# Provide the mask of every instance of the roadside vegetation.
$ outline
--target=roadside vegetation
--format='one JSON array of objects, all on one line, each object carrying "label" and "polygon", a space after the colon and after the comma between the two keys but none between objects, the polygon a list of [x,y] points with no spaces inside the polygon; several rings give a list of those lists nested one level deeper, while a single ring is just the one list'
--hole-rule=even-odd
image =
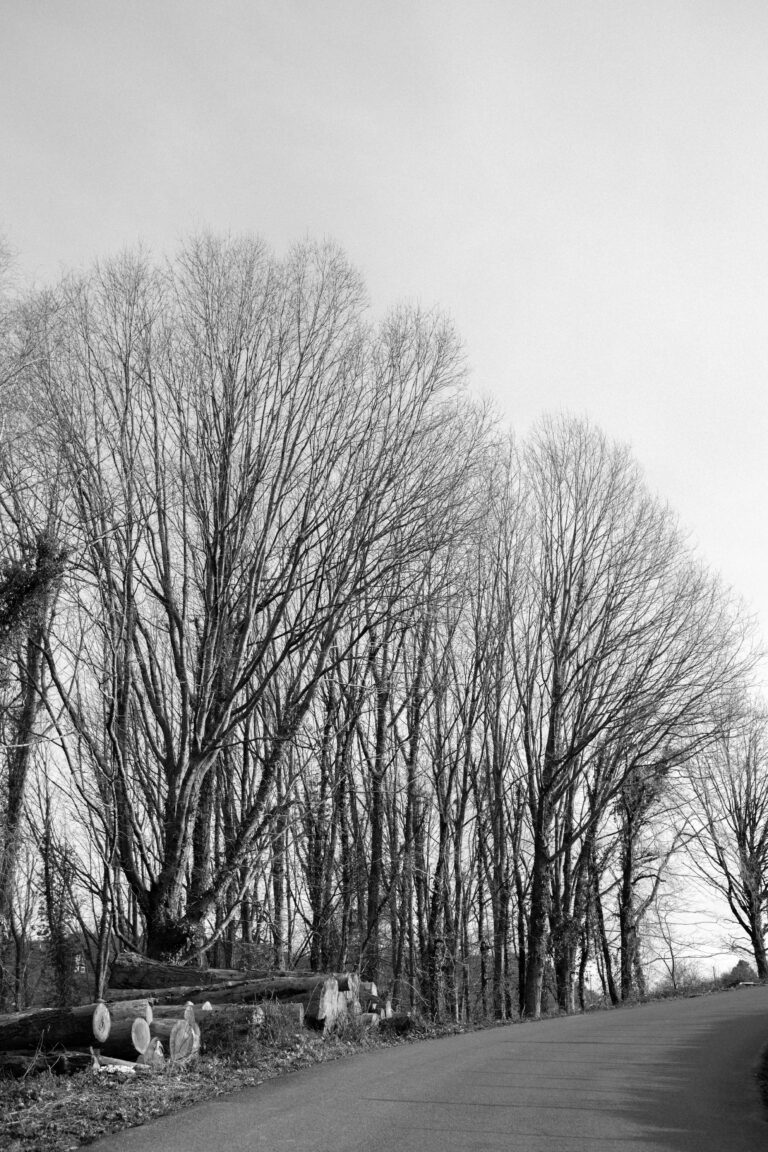
[{"label": "roadside vegetation", "polygon": [[298,1030],[276,1012],[266,1014],[264,1022],[239,1035],[225,1034],[191,1066],[184,1068],[165,1068],[146,1075],[78,1073],[70,1077],[49,1072],[20,1079],[0,1078],[0,1144],[5,1152],[67,1152],[123,1128],[135,1126],[165,1114],[322,1062],[340,1059],[378,1047],[423,1040],[463,1030],[447,1025],[437,1026],[414,1020],[406,1031],[384,1028],[373,1032],[352,1022],[329,1036]]},{"label": "roadside vegetation", "polygon": [[[430,1023],[422,1019],[413,1019],[407,1028],[370,1030],[350,1019],[343,1028],[327,1036],[297,1029],[277,1011],[267,1012],[263,1021],[246,1032],[224,1034],[192,1065],[185,1068],[166,1067],[145,1076],[83,1072],[70,1076],[47,1073],[18,1079],[0,1078],[0,1144],[6,1152],[69,1152],[108,1134],[151,1121],[160,1116],[326,1061],[341,1059],[384,1046],[423,1041],[492,1025],[491,1021],[461,1026]],[[705,995],[737,988],[742,981],[752,983],[755,973],[743,960],[731,971],[715,981],[692,977],[675,990],[664,982],[652,991],[651,999]],[[595,1001],[587,1010],[607,1009],[608,1005]],[[763,1075],[763,1093],[768,1080]],[[557,1008],[552,1015],[563,1015]]]}]

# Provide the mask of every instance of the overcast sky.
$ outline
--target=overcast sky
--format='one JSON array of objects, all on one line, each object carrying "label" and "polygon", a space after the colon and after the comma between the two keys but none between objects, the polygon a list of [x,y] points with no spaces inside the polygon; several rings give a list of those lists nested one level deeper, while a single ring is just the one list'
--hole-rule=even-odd
[{"label": "overcast sky", "polygon": [[306,235],[336,239],[364,274],[376,312],[403,298],[443,307],[464,338],[474,387],[493,396],[512,426],[523,433],[542,412],[564,409],[588,416],[613,436],[632,445],[652,487],[672,503],[705,556],[754,606],[768,635],[768,4],[749,0],[258,0],[0,0],[0,227],[16,250],[24,279],[40,283],[142,240],[161,255],[194,227],[261,233],[278,251]]}]

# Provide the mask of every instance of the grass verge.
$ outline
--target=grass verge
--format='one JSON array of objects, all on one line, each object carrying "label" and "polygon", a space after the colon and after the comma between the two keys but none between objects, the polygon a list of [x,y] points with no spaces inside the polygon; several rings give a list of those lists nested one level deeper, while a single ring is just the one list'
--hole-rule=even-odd
[{"label": "grass verge", "polygon": [[[415,1020],[405,1035],[363,1029],[353,1018],[338,1034],[325,1038],[306,1030],[296,1031],[281,1013],[268,1007],[262,1023],[240,1028],[223,1018],[220,1032],[206,1035],[208,1049],[195,1066],[179,1069],[167,1068],[147,1075],[121,1076],[84,1072],[72,1076],[36,1075],[20,1080],[0,1079],[0,1148],[5,1152],[70,1152],[109,1134],[187,1107],[312,1065],[339,1059],[367,1050],[501,1025],[492,1022],[458,1026],[438,1026]],[[768,1044],[758,1065],[757,1076],[764,1101],[768,1108]],[[725,989],[697,987],[679,995],[704,995]],[[639,1007],[638,1001],[620,1007]]]},{"label": "grass verge", "polygon": [[262,1025],[238,1032],[225,1028],[208,1042],[208,1050],[193,1067],[178,1069],[165,1068],[152,1074],[127,1076],[86,1071],[72,1076],[58,1076],[48,1073],[19,1080],[0,1079],[0,1147],[5,1152],[69,1152],[116,1131],[141,1124],[184,1107],[259,1084],[280,1075],[370,1049],[435,1037],[465,1030],[451,1026],[435,1027],[417,1023],[404,1037],[359,1028],[353,1020],[339,1034],[325,1038],[307,1031],[294,1032],[278,1014],[268,1013]]}]

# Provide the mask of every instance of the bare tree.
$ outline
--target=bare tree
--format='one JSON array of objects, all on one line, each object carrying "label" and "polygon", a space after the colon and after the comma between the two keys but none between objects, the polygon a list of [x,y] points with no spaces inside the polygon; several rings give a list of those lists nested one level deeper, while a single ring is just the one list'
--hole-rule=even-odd
[{"label": "bare tree", "polygon": [[[0,283],[0,812],[3,821],[0,836],[0,951],[11,936],[20,918],[13,905],[17,889],[15,874],[25,832],[24,809],[35,748],[41,734],[39,723],[46,689],[43,650],[51,626],[62,578],[67,565],[67,549],[62,542],[57,456],[42,451],[37,432],[35,407],[25,389],[31,347],[35,347],[41,308],[4,305]],[[2,277],[2,250],[0,245],[0,282]]]},{"label": "bare tree", "polygon": [[768,963],[765,940],[768,891],[768,720],[762,707],[755,704],[745,716],[736,714],[720,728],[717,741],[690,765],[689,778],[694,799],[693,816],[698,835],[692,846],[692,858],[707,885],[725,897],[735,921],[747,936],[760,979],[768,979]]},{"label": "bare tree", "polygon": [[[648,495],[630,455],[584,424],[563,420],[545,423],[526,451],[525,470],[530,493],[528,522],[520,545],[526,557],[525,579],[510,585],[510,638],[520,714],[520,749],[525,769],[533,839],[529,944],[525,980],[525,1010],[530,1017],[539,1015],[549,927],[552,860],[586,832],[615,797],[632,768],[671,747],[678,762],[687,758],[711,735],[713,700],[730,686],[748,661],[743,634],[719,585],[689,559],[669,511]],[[585,778],[591,777],[591,796],[557,849],[552,832],[559,809],[584,791]]]},{"label": "bare tree", "polygon": [[[335,248],[306,246],[279,264],[257,243],[194,241],[164,277],[133,256],[101,267],[89,280],[65,286],[61,342],[45,368],[74,487],[73,515],[81,531],[81,566],[93,589],[75,630],[49,649],[49,670],[71,728],[85,747],[117,825],[118,864],[139,904],[151,953],[198,951],[206,939],[206,924],[224,902],[234,909],[244,888],[232,883],[268,838],[276,777],[328,670],[342,626],[348,638],[371,630],[372,589],[402,578],[404,554],[416,571],[418,558],[455,529],[472,444],[458,437],[462,410],[453,393],[462,373],[456,341],[441,320],[404,311],[372,335],[363,325],[361,283]],[[247,721],[250,780],[214,870],[210,848],[213,776],[222,753]],[[191,851],[193,883],[187,899],[186,868]]]},{"label": "bare tree", "polygon": [[[458,1020],[472,1011],[472,973],[479,968],[479,1002],[499,1016],[540,1013],[545,969],[551,965],[560,1006],[571,1011],[592,957],[613,1000],[637,983],[640,928],[662,883],[663,853],[651,857],[650,834],[669,779],[696,759],[712,799],[713,739],[724,732],[723,709],[753,659],[747,631],[726,592],[693,561],[668,510],[648,494],[630,454],[581,421],[547,420],[521,449],[490,437],[488,414],[463,396],[463,360],[450,324],[410,308],[371,324],[360,279],[335,247],[305,244],[278,260],[259,242],[201,236],[163,267],[137,252],[107,262],[14,313],[13,420],[35,450],[0,445],[0,707],[8,833],[0,860],[0,887],[11,895],[14,846],[43,709],[81,826],[68,855],[72,914],[87,936],[100,991],[113,938],[156,955],[269,959],[282,967],[306,955],[315,967],[355,965],[403,999]],[[713,848],[715,820],[701,817],[701,842]]]}]

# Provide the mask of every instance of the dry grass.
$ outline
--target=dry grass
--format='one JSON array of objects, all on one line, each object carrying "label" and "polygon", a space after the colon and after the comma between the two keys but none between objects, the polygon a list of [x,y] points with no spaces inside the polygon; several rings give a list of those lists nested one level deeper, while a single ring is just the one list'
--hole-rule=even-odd
[{"label": "dry grass", "polygon": [[168,1068],[149,1074],[127,1076],[85,1072],[71,1076],[37,1075],[21,1080],[0,1080],[0,1147],[5,1152],[69,1152],[110,1133],[147,1122],[162,1115],[324,1061],[335,1060],[369,1048],[442,1034],[455,1029],[415,1029],[407,1038],[367,1031],[351,1020],[336,1036],[324,1038],[305,1030],[296,1032],[278,1012],[267,1011],[263,1023],[236,1030],[224,1020],[220,1035],[209,1037],[206,1052],[195,1066],[177,1070]]}]

